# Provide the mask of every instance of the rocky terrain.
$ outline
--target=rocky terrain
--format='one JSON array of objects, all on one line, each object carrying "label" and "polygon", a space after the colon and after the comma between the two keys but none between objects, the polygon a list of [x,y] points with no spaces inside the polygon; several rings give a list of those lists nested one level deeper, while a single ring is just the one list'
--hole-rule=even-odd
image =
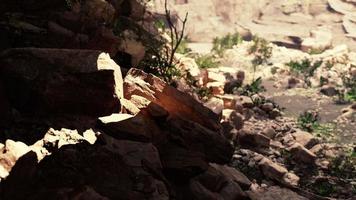
[{"label": "rocky terrain", "polygon": [[[267,37],[272,43],[257,37],[250,41],[237,40],[231,45],[202,55],[197,52],[186,52],[176,53],[173,58],[174,66],[161,65],[154,53],[161,41],[165,47],[175,42],[155,24],[162,14],[146,9],[153,5],[134,0],[77,0],[33,1],[27,2],[6,0],[0,7],[0,36],[6,40],[0,46],[0,200],[69,199],[87,200],[121,199],[134,200],[138,199],[255,200],[354,199],[356,195],[356,173],[355,140],[356,106],[355,101],[356,55],[348,45],[326,45],[317,52],[309,52],[316,49],[312,39],[312,46],[307,49],[296,50],[276,45],[276,41]],[[351,13],[342,13],[356,3],[352,1],[329,1],[333,8],[347,17]],[[242,22],[254,16],[261,16],[258,11],[245,16],[225,18]],[[186,5],[187,1],[176,1],[177,7]],[[194,23],[187,24],[188,36]],[[208,1],[204,6],[210,8],[215,5]],[[251,5],[238,8],[255,10]],[[224,42],[214,42],[215,46],[224,46]],[[190,19],[200,18],[198,13]],[[210,23],[220,22],[209,18]],[[257,0],[255,5],[265,5]],[[165,48],[172,52],[173,46]],[[164,73],[155,73],[168,68]],[[227,12],[221,7],[222,14]]]},{"label": "rocky terrain", "polygon": [[[189,12],[190,22],[187,27],[187,35],[190,41],[196,43],[209,43],[217,36],[225,36],[228,32],[232,33],[237,32],[249,39],[252,35],[257,35],[277,44],[293,48],[302,48],[307,51],[312,43],[320,48],[328,46],[346,44],[352,50],[356,50],[355,34],[356,34],[356,21],[355,17],[356,7],[354,1],[340,0],[237,0],[233,1],[229,0],[193,0],[181,1],[170,1],[171,5],[179,16],[184,16],[185,12]],[[163,0],[155,0],[152,5],[159,13],[164,11],[162,4]]]}]

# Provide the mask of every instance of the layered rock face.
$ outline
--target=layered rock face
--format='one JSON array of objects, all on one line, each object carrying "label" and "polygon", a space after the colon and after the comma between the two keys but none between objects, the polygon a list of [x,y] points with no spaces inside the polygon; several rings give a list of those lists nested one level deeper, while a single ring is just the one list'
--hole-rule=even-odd
[{"label": "layered rock face", "polygon": [[[179,16],[184,16],[186,12],[190,13],[189,22],[187,29],[188,38],[193,42],[204,43],[211,42],[217,36],[223,36],[229,33],[239,32],[244,38],[249,38],[253,35],[257,35],[266,39],[279,45],[306,50],[315,49],[325,49],[332,45],[336,46],[342,44],[347,44],[350,49],[355,50],[355,29],[356,25],[354,15],[356,7],[354,3],[344,0],[317,0],[309,1],[295,0],[289,1],[277,0],[255,0],[251,1],[243,0],[222,0],[224,1],[212,0],[205,1],[199,0],[192,0],[182,3],[178,3],[171,2],[170,5]],[[153,9],[163,12],[163,0],[155,0]],[[200,24],[200,26],[195,26],[195,24]]]}]

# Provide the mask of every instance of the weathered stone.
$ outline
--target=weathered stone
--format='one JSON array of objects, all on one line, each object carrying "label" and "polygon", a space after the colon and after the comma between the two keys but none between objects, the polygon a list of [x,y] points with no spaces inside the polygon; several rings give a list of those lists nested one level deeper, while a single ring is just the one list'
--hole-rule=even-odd
[{"label": "weathered stone", "polygon": [[217,72],[208,71],[208,80],[211,82],[219,82],[225,84],[226,80],[225,76],[223,74],[215,73]]},{"label": "weathered stone", "polygon": [[214,97],[210,98],[205,104],[204,102],[204,106],[208,107],[211,110],[216,114],[220,116],[221,116],[224,108],[224,101],[222,99]]},{"label": "weathered stone", "polygon": [[266,158],[261,159],[258,164],[259,165],[264,175],[269,178],[277,181],[285,185],[293,187],[298,185],[299,179],[299,177],[292,173],[289,173],[288,170],[284,167]]},{"label": "weathered stone", "polygon": [[332,46],[332,39],[333,37],[331,32],[332,31],[319,28],[319,29],[311,31],[311,37],[304,39],[301,45],[301,50],[308,52],[314,50],[322,51]]},{"label": "weathered stone", "polygon": [[174,88],[175,87],[170,86],[160,79],[150,74],[147,74],[140,70],[136,69],[131,69],[125,78],[124,82],[125,94],[125,98],[129,100],[135,95],[143,97],[149,101],[161,106],[172,116],[176,116],[192,121],[196,122],[204,126],[213,130],[217,130],[220,128],[219,123],[219,116],[214,113],[207,108],[202,105],[194,99],[189,95],[185,93],[181,92]]},{"label": "weathered stone", "polygon": [[290,151],[294,160],[297,162],[299,162],[299,161],[303,163],[310,164],[315,164],[315,161],[317,157],[316,155],[301,145],[297,143],[295,143],[291,148],[290,146]]},{"label": "weathered stone", "polygon": [[338,90],[334,87],[330,85],[324,85],[320,90],[321,93],[327,96],[334,96],[338,94]]},{"label": "weathered stone", "polygon": [[12,106],[23,112],[46,115],[63,114],[69,113],[73,114],[86,115],[101,116],[120,111],[120,103],[119,98],[123,97],[122,80],[120,67],[106,54],[99,51],[83,50],[49,49],[25,48],[21,49],[11,49],[4,52],[0,55],[0,78],[9,100]]},{"label": "weathered stone", "polygon": [[244,117],[240,114],[233,110],[229,109],[224,109],[222,113],[223,119],[223,121],[231,123],[231,124],[235,129],[239,130],[243,128],[244,122]]},{"label": "weathered stone", "polygon": [[288,173],[288,170],[285,168],[277,164],[266,158],[264,158],[258,163],[262,170],[263,174],[269,178],[279,181],[280,181],[283,179],[284,175]]},{"label": "weathered stone", "polygon": [[264,103],[261,107],[262,110],[266,112],[270,112],[274,109],[274,105],[271,103]]},{"label": "weathered stone", "polygon": [[309,149],[314,146],[314,145],[318,143],[318,140],[311,134],[307,132],[297,129],[297,131],[291,134],[296,142],[300,144]]},{"label": "weathered stone", "polygon": [[293,77],[289,77],[291,78],[288,78],[287,83],[287,87],[288,89],[295,88],[300,82],[301,81]]},{"label": "weathered stone", "polygon": [[214,95],[223,95],[224,93],[224,83],[218,82],[209,82],[208,84],[207,82],[207,87],[210,88],[211,88],[213,96]]},{"label": "weathered stone", "polygon": [[117,139],[125,139],[143,142],[157,142],[162,135],[160,130],[152,119],[148,118],[141,114],[138,114],[134,116],[127,114],[115,114],[105,117],[99,118],[99,122],[98,126],[108,134],[113,137]]},{"label": "weathered stone", "polygon": [[224,109],[235,109],[236,102],[235,97],[234,95],[224,94],[226,95],[218,95],[217,97],[223,100],[224,105]]},{"label": "weathered stone", "polygon": [[238,184],[233,180],[224,174],[218,169],[214,167],[209,167],[209,169],[202,174],[194,178],[190,182],[190,191],[195,199],[224,199],[228,200],[241,199],[246,199],[246,194],[242,190]]},{"label": "weathered stone", "polygon": [[270,144],[270,139],[264,135],[263,135],[259,133],[254,133],[248,130],[241,130],[238,136],[238,141],[240,145],[246,146],[252,148],[268,148]]},{"label": "weathered stone", "polygon": [[266,129],[265,127],[261,133],[271,139],[273,139],[277,133],[276,132],[274,128],[270,127],[266,127]]},{"label": "weathered stone", "polygon": [[210,165],[221,173],[225,175],[224,176],[240,185],[242,189],[247,190],[251,186],[252,182],[242,173],[234,168],[230,167],[226,165],[221,165],[213,164],[211,163]]},{"label": "weathered stone", "polygon": [[243,107],[248,108],[253,108],[254,106],[254,104],[251,98],[246,96],[241,96],[237,99],[238,103],[239,101]]},{"label": "weathered stone", "polygon": [[[221,164],[225,164],[229,162],[232,157],[233,152],[233,148],[227,139],[221,134],[208,129],[194,122],[181,119],[170,118],[167,122],[167,126],[169,130],[167,130],[169,137],[172,142],[176,143],[185,148],[194,151],[202,153],[206,159],[210,162]],[[160,150],[161,154],[163,152]]]}]

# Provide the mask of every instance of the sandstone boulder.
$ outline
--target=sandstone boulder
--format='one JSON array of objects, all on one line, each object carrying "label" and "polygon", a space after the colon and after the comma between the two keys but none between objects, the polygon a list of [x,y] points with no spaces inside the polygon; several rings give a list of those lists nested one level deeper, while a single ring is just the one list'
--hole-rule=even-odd
[{"label": "sandstone boulder", "polygon": [[301,50],[308,52],[315,50],[319,51],[323,51],[332,46],[332,41],[333,37],[331,32],[332,31],[319,28],[319,29],[311,31],[311,36],[308,38],[304,39],[301,45]]},{"label": "sandstone boulder", "polygon": [[301,145],[297,143],[295,143],[291,148],[290,146],[290,151],[294,160],[297,162],[299,162],[307,164],[315,164],[315,163],[317,156],[313,153]]},{"label": "sandstone boulder", "polygon": [[213,130],[217,130],[220,129],[219,122],[219,116],[198,102],[188,94],[179,91],[153,75],[149,74],[137,69],[131,69],[125,78],[124,83],[124,95],[126,99],[131,100],[134,95],[142,97],[148,100],[148,102],[152,102],[162,107],[167,110],[170,116],[174,117],[174,116],[183,118],[188,120],[193,121],[206,127]]}]

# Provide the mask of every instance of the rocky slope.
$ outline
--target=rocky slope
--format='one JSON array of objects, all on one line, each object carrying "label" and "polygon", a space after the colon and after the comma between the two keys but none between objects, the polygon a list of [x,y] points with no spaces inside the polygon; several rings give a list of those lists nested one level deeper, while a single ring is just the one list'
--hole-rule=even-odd
[{"label": "rocky slope", "polygon": [[[136,1],[107,1],[103,0],[67,1],[58,0],[54,1],[8,2],[0,5],[1,23],[0,35],[5,36],[8,42],[0,44],[0,199],[8,200],[37,199],[182,199],[250,199],[254,200],[285,199],[352,199],[355,194],[355,172],[353,166],[335,171],[335,159],[341,157],[344,147],[324,140],[300,129],[295,120],[284,116],[279,106],[262,95],[233,94],[229,90],[234,83],[245,84],[251,81],[251,69],[242,66],[254,59],[245,52],[252,42],[244,42],[241,47],[226,51],[222,60],[228,67],[220,66],[216,68],[200,69],[192,58],[176,56],[178,69],[189,72],[200,88],[209,88],[213,93],[202,100],[185,80],[177,80],[177,87],[171,86],[158,77],[136,67],[147,51],[145,44],[152,45],[156,40],[154,27],[149,26],[153,14],[144,12],[143,5]],[[289,73],[283,61],[300,58],[306,54],[298,51],[293,58],[285,57],[293,51],[273,45],[271,61],[277,65],[276,73],[267,76],[280,80]],[[344,71],[353,73],[354,61],[344,55],[353,55],[342,47],[308,59],[335,60],[335,71],[343,61],[348,64]],[[354,122],[355,105],[350,105],[344,115],[344,124]],[[307,81],[320,81],[319,75],[333,71],[323,65],[317,75]],[[295,75],[295,81],[287,81],[294,87],[304,87],[304,79]],[[338,82],[339,74],[325,75],[331,85]],[[352,163],[346,156],[341,161],[348,164]],[[281,82],[278,87],[288,87]]]}]

